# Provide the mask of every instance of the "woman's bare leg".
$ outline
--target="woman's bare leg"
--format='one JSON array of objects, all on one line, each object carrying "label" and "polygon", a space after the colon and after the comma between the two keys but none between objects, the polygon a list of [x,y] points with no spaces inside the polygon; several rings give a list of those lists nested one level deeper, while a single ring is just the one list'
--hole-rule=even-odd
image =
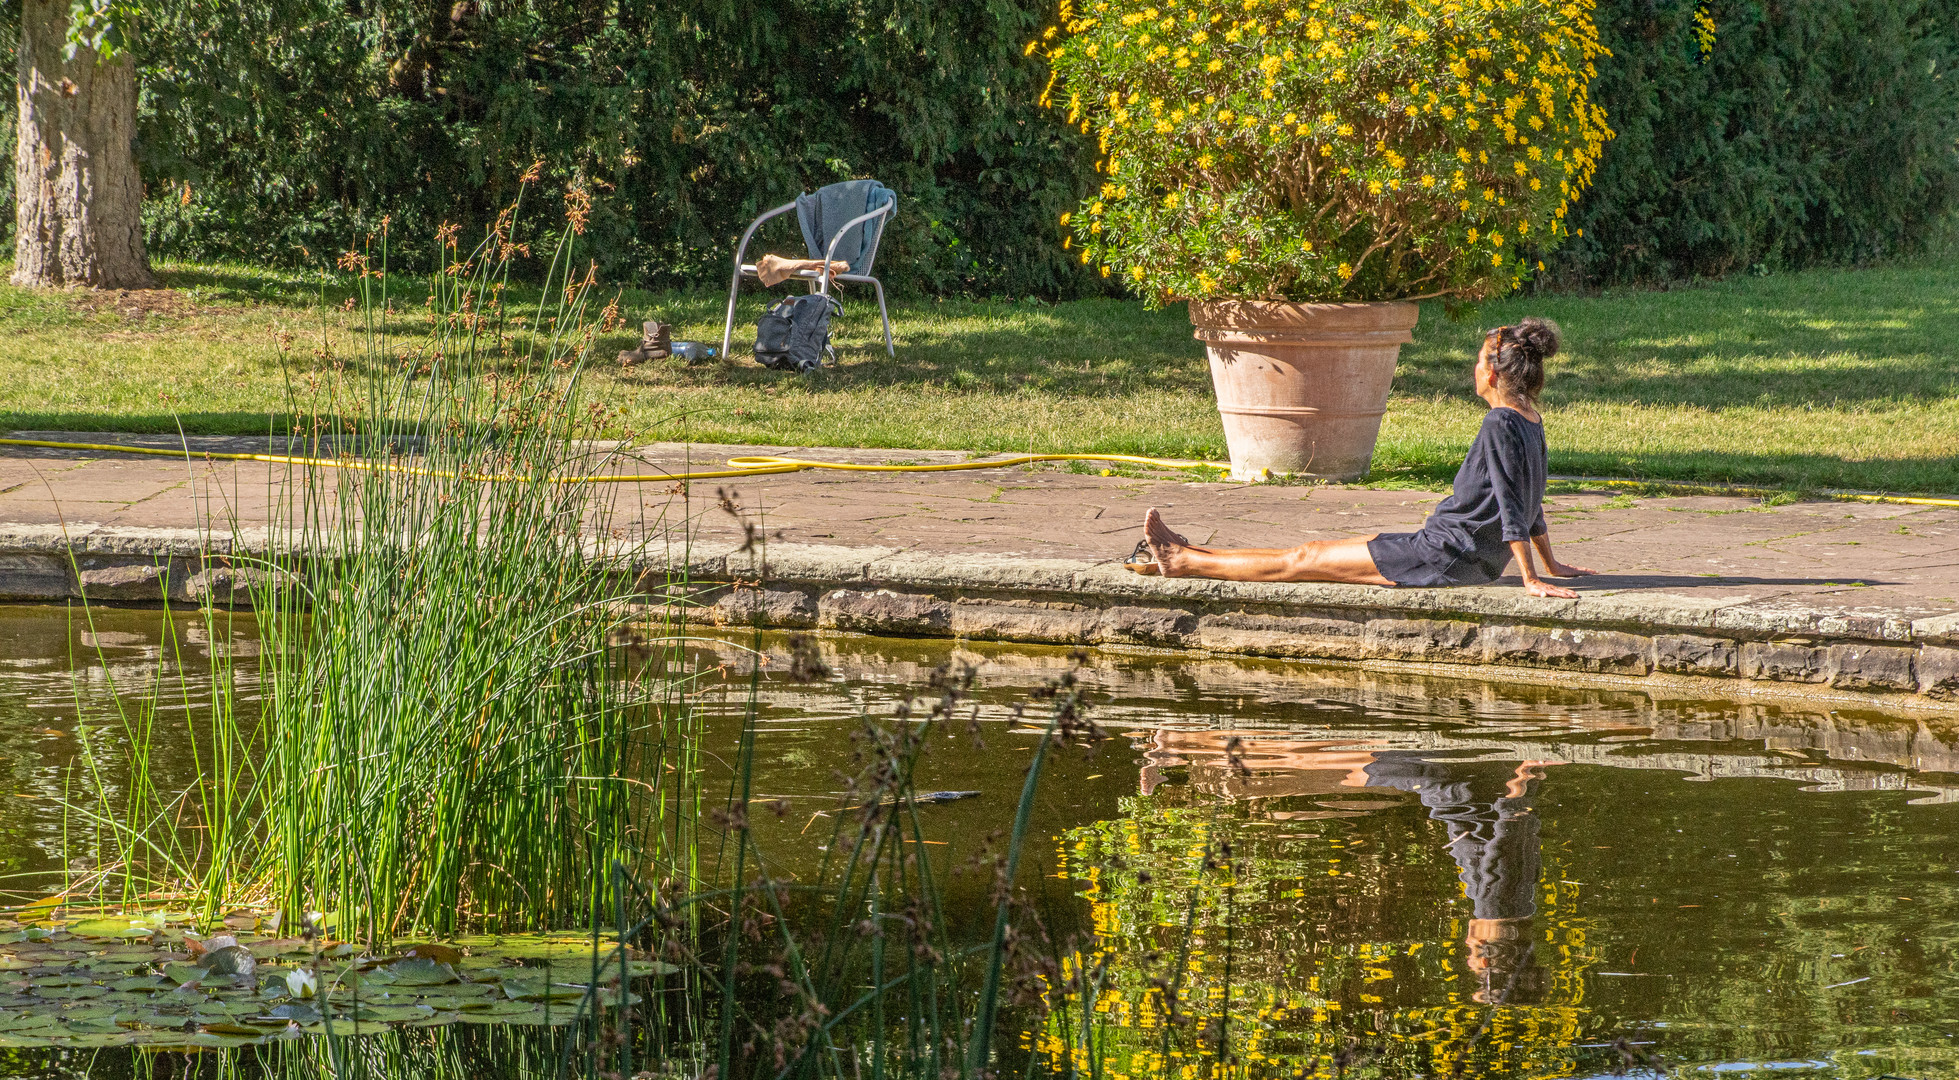
[{"label": "woman's bare leg", "polygon": [[1167,526],[1153,507],[1145,518],[1145,536],[1163,577],[1201,577],[1239,581],[1314,581],[1393,585],[1377,568],[1366,546],[1371,537],[1309,542],[1291,549],[1214,549],[1191,546]]}]

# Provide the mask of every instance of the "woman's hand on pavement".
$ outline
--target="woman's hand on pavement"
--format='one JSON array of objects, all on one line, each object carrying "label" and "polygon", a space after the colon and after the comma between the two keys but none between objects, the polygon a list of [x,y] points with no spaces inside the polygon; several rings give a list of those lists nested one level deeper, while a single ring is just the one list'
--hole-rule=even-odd
[{"label": "woman's hand on pavement", "polygon": [[1534,596],[1550,598],[1577,599],[1578,595],[1574,590],[1554,585],[1537,578],[1530,578],[1523,581],[1523,587],[1527,593]]}]

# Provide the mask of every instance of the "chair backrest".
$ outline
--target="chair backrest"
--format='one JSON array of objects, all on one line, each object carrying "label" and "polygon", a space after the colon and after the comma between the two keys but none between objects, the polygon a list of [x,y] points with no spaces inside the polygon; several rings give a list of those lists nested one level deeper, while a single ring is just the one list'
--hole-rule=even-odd
[{"label": "chair backrest", "polygon": [[[895,205],[895,193],[874,180],[854,180],[826,186],[815,192],[799,196],[796,201],[797,212],[810,259],[823,259],[838,230],[853,219],[871,211]],[[890,219],[888,215],[853,228],[838,245],[836,258],[849,263],[853,273],[869,274],[882,237],[883,225]]]}]

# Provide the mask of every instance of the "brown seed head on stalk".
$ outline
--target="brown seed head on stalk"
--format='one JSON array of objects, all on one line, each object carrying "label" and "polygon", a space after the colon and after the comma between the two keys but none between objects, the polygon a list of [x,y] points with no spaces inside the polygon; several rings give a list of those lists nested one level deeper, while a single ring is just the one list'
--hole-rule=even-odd
[{"label": "brown seed head on stalk", "polygon": [[591,212],[592,202],[589,189],[582,184],[574,184],[567,187],[564,197],[566,205],[566,219],[574,234],[582,235]]}]

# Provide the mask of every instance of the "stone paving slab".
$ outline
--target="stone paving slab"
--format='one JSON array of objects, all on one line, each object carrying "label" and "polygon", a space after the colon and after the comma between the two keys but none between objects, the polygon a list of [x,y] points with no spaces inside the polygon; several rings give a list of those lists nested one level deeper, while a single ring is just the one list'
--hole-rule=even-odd
[{"label": "stone paving slab", "polygon": [[[1546,502],[1553,542],[1563,559],[1604,572],[1575,582],[1579,601],[1528,598],[1512,579],[1476,589],[1402,590],[1330,585],[1263,585],[1142,578],[1119,570],[1151,505],[1199,544],[1284,547],[1305,540],[1415,529],[1442,494],[1433,491],[1191,482],[1179,474],[1111,475],[1047,465],[949,473],[797,473],[603,488],[621,517],[655,534],[648,566],[731,582],[780,581],[789,593],[713,600],[723,618],[776,624],[1033,640],[1116,642],[1320,658],[1394,658],[1537,666],[1626,674],[1701,674],[1938,697],[1959,686],[1959,508],[1831,502],[1771,506],[1736,496],[1625,497],[1605,492],[1555,495]],[[63,542],[96,558],[182,557],[187,536],[263,527],[280,491],[284,466],[0,446],[0,587],[8,564]],[[773,455],[842,462],[938,464],[973,460],[964,453],[655,443],[619,465],[654,475],[720,467],[729,456]],[[14,433],[18,437],[265,453],[266,439],[142,437],[85,433]],[[732,551],[747,522],[767,538],[767,566]],[[1615,637],[1559,645],[1539,634],[1558,629]],[[1027,604],[1076,616],[1028,622]],[[33,562],[41,589],[60,568]],[[904,601],[860,601],[881,589]]]},{"label": "stone paving slab", "polygon": [[[982,554],[1115,564],[1140,540],[1142,513],[1152,505],[1197,544],[1283,548],[1307,540],[1416,529],[1443,492],[1190,482],[1169,474],[1159,478],[1105,477],[1040,466],[964,473],[860,474],[815,472],[699,482],[738,492],[741,508],[784,542],[947,554]],[[1551,496],[1546,505],[1547,522],[1560,557],[1604,572],[1600,577],[1567,582],[1587,596],[1660,589],[1684,597],[1795,601],[1817,608],[1888,608],[1917,618],[1959,612],[1959,508],[1812,501],[1768,508],[1755,498],[1725,496],[1631,497],[1589,493]],[[774,454],[818,460],[936,463],[971,459],[963,454],[809,448],[656,444],[640,452],[649,463],[677,470],[690,458],[698,469],[743,454]],[[724,515],[700,515],[698,529],[705,536],[738,536],[741,526]]]}]

